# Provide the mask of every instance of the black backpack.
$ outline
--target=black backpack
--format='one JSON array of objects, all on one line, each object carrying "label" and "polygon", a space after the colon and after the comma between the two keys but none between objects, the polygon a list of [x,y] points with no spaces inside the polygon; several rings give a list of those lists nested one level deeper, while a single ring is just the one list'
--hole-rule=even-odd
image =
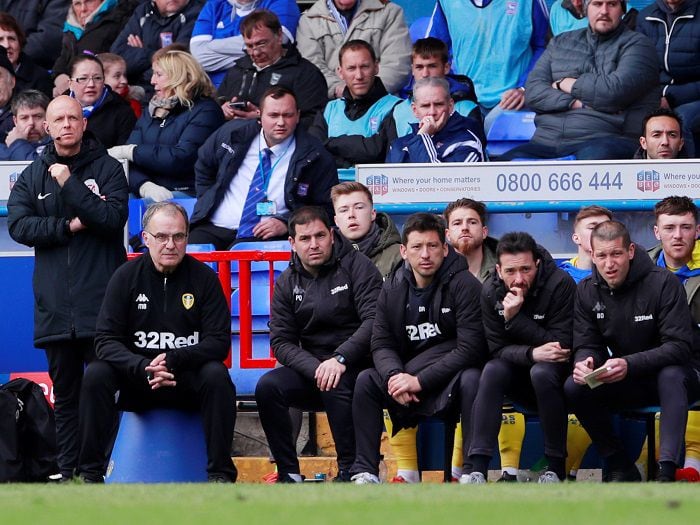
[{"label": "black backpack", "polygon": [[56,443],[55,422],[53,410],[46,400],[41,387],[30,380],[19,378],[0,386],[0,482],[46,482],[49,476],[58,472],[56,460]]}]

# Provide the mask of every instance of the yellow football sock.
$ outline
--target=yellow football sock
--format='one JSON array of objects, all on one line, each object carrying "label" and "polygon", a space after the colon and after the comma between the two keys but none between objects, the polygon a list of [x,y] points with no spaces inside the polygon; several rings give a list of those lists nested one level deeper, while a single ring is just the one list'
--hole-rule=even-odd
[{"label": "yellow football sock", "polygon": [[522,414],[515,412],[504,412],[502,416],[502,423],[498,437],[499,450],[502,470],[508,469],[510,473],[517,472],[519,464],[523,441],[525,434],[525,418]]},{"label": "yellow football sock", "polygon": [[591,439],[574,414],[570,414],[568,418],[567,439],[567,448],[568,454],[566,464],[566,473],[575,473],[579,468],[588,448],[591,443]]},{"label": "yellow football sock", "polygon": [[697,469],[700,462],[700,412],[696,411],[689,411],[686,432],[685,436],[686,452],[685,466],[691,466]]},{"label": "yellow football sock", "polygon": [[390,436],[389,441],[393,455],[397,463],[397,470],[412,471],[418,471],[418,464],[416,442],[417,427],[400,430],[396,435],[392,437],[392,432],[393,426],[387,411],[384,411],[384,422],[388,435]]},{"label": "yellow football sock", "polygon": [[462,434],[462,427],[461,422],[458,422],[455,432],[453,451],[452,458],[452,469],[453,477],[460,477],[455,474],[461,474],[463,466],[463,458],[462,443],[463,439]]}]

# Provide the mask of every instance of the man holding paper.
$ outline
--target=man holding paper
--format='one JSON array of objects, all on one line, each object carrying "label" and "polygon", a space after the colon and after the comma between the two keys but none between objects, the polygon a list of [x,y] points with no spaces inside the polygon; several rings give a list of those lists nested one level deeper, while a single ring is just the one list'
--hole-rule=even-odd
[{"label": "man holding paper", "polygon": [[[610,411],[660,404],[661,413],[658,481],[673,481],[682,450],[687,416],[687,404],[700,397],[700,380],[691,365],[692,353],[692,321],[682,285],[671,273],[655,265],[642,249],[636,249],[625,226],[618,221],[607,221],[598,225],[590,235],[594,267],[592,277],[582,280],[577,290],[574,313],[574,372],[565,385],[566,395],[572,409],[596,445],[605,462],[603,479],[608,482],[641,481],[640,474],[614,430]],[[596,381],[588,377],[592,372]]]}]

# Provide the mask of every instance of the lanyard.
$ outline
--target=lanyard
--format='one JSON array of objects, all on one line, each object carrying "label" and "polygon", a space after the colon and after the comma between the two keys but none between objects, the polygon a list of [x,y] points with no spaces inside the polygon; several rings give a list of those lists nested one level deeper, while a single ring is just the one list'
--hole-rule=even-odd
[{"label": "lanyard", "polygon": [[[265,195],[265,199],[267,199],[267,189],[273,173],[275,169],[279,163],[287,154],[291,146],[294,142],[294,139],[291,139],[283,153],[279,156],[275,163],[271,165],[271,168],[267,176],[264,169],[262,149],[260,147],[262,140],[259,141],[259,164],[261,173],[262,183],[262,188]],[[273,153],[271,148],[268,148],[271,155]]]}]

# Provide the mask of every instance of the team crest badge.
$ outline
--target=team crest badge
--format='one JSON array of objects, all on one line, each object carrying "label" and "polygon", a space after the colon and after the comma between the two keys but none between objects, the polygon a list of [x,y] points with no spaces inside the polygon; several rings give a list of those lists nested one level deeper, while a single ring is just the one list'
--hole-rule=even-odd
[{"label": "team crest badge", "polygon": [[192,308],[194,304],[194,298],[193,294],[189,293],[186,293],[182,295],[182,303],[186,310],[188,310]]}]

